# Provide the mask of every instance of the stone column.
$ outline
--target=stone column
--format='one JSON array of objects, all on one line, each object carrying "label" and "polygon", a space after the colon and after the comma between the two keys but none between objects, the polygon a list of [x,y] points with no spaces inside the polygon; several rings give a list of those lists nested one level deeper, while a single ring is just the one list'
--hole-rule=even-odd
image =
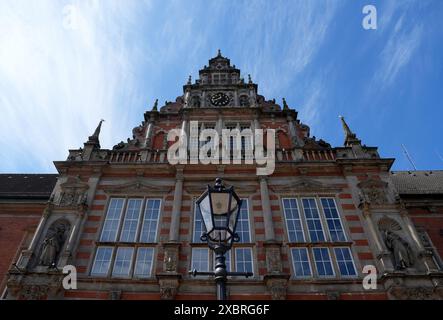
[{"label": "stone column", "polygon": [[420,236],[417,231],[410,218],[406,209],[402,204],[400,209],[402,218],[407,230],[411,236],[411,237],[415,243],[418,250],[418,258],[422,258],[421,259],[426,268],[429,273],[438,272],[438,266],[435,262],[433,258],[433,254],[427,251],[424,246],[420,239]]},{"label": "stone column", "polygon": [[173,204],[171,221],[169,237],[169,241],[175,242],[179,240],[179,231],[180,219],[182,199],[183,181],[183,168],[178,166],[176,174],[176,180],[175,187]]},{"label": "stone column", "polygon": [[273,223],[272,218],[272,213],[270,203],[267,181],[266,177],[260,177],[260,187],[262,206],[264,222],[265,232],[265,240],[267,241],[271,241],[275,240],[275,236]]}]

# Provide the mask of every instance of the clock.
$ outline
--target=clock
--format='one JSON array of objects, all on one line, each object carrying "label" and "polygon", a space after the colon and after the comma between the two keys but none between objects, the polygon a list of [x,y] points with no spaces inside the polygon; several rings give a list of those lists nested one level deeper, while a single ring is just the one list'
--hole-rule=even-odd
[{"label": "clock", "polygon": [[215,106],[225,106],[229,104],[230,100],[230,98],[225,94],[221,92],[220,92],[213,94],[210,98],[210,102]]}]

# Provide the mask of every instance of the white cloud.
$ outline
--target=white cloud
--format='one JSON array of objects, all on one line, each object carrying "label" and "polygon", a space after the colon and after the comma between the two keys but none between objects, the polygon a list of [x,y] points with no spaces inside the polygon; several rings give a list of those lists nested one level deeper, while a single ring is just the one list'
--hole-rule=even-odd
[{"label": "white cloud", "polygon": [[142,98],[134,90],[136,83],[134,72],[141,54],[135,49],[125,45],[125,26],[136,18],[133,2],[121,1],[106,2],[88,1],[73,1],[64,5],[54,1],[2,1],[0,5],[0,108],[2,119],[0,130],[0,148],[2,152],[0,162],[0,171],[11,172],[24,170],[45,172],[53,171],[52,160],[65,160],[68,148],[79,148],[94,129],[101,118],[106,119],[101,136],[102,145],[109,148],[120,138],[128,136],[128,114],[124,109],[141,104]]},{"label": "white cloud", "polygon": [[[268,2],[252,1],[248,7],[247,12],[241,11],[236,28],[237,42],[238,46],[244,49],[242,59],[243,69],[247,70],[255,76],[254,80],[260,83],[264,95],[272,95],[282,91],[289,81],[302,81],[301,73],[311,62],[323,43],[328,28],[332,22],[340,5],[338,1],[324,1],[320,2],[308,1],[302,1],[292,2],[290,6],[285,2]],[[254,47],[253,51],[246,50]]]},{"label": "white cloud", "polygon": [[390,37],[380,55],[381,63],[375,75],[375,82],[379,83],[380,87],[386,87],[392,84],[396,79],[403,67],[404,67],[409,63],[421,42],[423,30],[422,25],[418,24],[414,25],[412,29],[407,28],[403,29],[402,25],[403,17],[398,20],[398,21],[391,36]]},{"label": "white cloud", "polygon": [[411,1],[406,1],[399,3],[392,1],[388,1],[381,9],[380,24],[381,28],[380,33],[380,39],[386,40],[379,57],[380,62],[374,76],[371,89],[376,88],[385,89],[394,83],[403,68],[406,67],[413,57],[419,47],[422,40],[423,32],[423,25],[412,20],[412,14],[416,8]]}]

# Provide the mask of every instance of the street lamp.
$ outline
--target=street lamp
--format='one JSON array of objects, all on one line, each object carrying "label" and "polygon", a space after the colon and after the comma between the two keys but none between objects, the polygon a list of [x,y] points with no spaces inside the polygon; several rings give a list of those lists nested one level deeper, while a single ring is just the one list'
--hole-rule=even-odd
[{"label": "street lamp", "polygon": [[200,275],[214,275],[217,288],[217,300],[226,300],[226,284],[227,276],[244,276],[248,277],[254,275],[250,272],[226,272],[225,253],[231,249],[233,242],[240,241],[239,235],[235,232],[242,202],[235,192],[232,186],[228,188],[222,185],[221,179],[217,177],[214,188],[208,185],[206,190],[199,198],[196,202],[202,217],[206,232],[201,235],[201,240],[207,242],[210,249],[214,251],[215,255],[215,265],[214,272],[200,272],[196,270],[190,271],[193,276]]}]

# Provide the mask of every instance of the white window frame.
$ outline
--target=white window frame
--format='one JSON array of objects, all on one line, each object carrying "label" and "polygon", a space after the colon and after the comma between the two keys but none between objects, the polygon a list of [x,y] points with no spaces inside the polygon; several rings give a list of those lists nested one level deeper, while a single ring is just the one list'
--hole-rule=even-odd
[{"label": "white window frame", "polygon": [[[190,270],[194,270],[195,269],[198,271],[205,272],[209,272],[210,270],[210,261],[209,248],[198,247],[194,247],[191,249],[191,253]],[[194,252],[196,252],[197,251],[205,251],[207,255],[207,270],[202,270],[202,268],[198,267],[197,269],[194,265]]]},{"label": "white window frame", "polygon": [[[143,206],[146,201],[142,198],[127,198],[125,208],[125,212],[123,218],[119,237],[120,241],[120,242],[124,242],[133,243],[137,242],[139,235],[139,226],[141,222]],[[125,228],[125,225],[128,220],[127,219],[128,212],[129,208],[129,203],[132,201],[137,201],[137,200],[141,202],[138,211],[138,217],[136,222],[136,226],[134,238],[131,240],[124,240],[122,239]],[[130,219],[131,221],[135,221],[135,219]]]},{"label": "white window frame", "polygon": [[[108,204],[105,217],[100,235],[100,242],[116,242],[119,237],[121,222],[124,210],[125,210],[126,202],[126,198],[116,197],[112,197],[114,198],[111,198]],[[118,221],[117,228],[115,233],[113,239],[103,239],[106,225],[107,221],[109,221],[108,217],[111,204],[113,200],[122,200],[123,204],[120,210],[120,212],[118,220],[116,219],[111,219],[114,221]]]},{"label": "white window frame", "polygon": [[[196,228],[197,219],[198,205],[196,204],[196,200],[198,199],[194,199],[194,216],[192,237],[191,242],[194,243],[203,243],[200,238],[201,234],[199,235],[197,235],[197,240],[199,241],[195,241],[194,237],[196,236]],[[202,216],[200,219],[202,228],[201,232],[205,232],[205,227]]]},{"label": "white window frame", "polygon": [[250,214],[249,206],[249,202],[248,198],[241,198],[242,202],[242,208],[245,203],[246,203],[247,219],[245,220],[244,219],[240,220],[240,216],[239,215],[239,219],[237,222],[237,228],[238,226],[238,222],[242,221],[247,221],[248,229],[248,233],[249,241],[247,242],[242,241],[242,239],[240,236],[240,242],[238,243],[248,244],[246,243],[250,243],[254,240],[252,240]]},{"label": "white window frame", "polygon": [[[322,214],[319,208],[316,197],[301,197],[300,199],[303,211],[303,215],[306,223],[307,233],[309,235],[309,239],[311,243],[327,242],[328,240],[326,236],[325,229],[322,219]],[[318,215],[318,219],[320,222],[323,239],[322,241],[315,241],[317,242],[312,241],[311,233],[309,228],[308,221],[309,220],[314,220],[311,218],[307,219],[305,208],[303,201],[304,199],[308,200],[313,199],[315,204]],[[317,229],[316,232],[317,234]]]},{"label": "white window frame", "polygon": [[[153,243],[158,242],[158,232],[160,217],[162,210],[162,199],[158,198],[145,198],[144,204],[144,208],[142,216],[140,218],[141,228],[140,233],[138,237],[138,242],[144,244],[149,243]],[[155,223],[156,223],[154,234],[154,241],[150,242],[142,242],[141,238],[143,234],[146,211],[148,207],[147,205],[149,201],[155,201],[158,200],[159,202],[158,213],[157,218]],[[148,239],[149,237],[149,231],[151,230],[148,230]],[[151,218],[149,221],[153,221]]]},{"label": "white window frame", "polygon": [[[112,268],[114,256],[114,248],[116,247],[110,246],[98,246],[95,252],[93,263],[90,274],[95,277],[107,277],[109,274]],[[106,273],[94,273],[94,269],[96,265],[97,261],[97,256],[100,249],[110,249],[111,251],[110,259],[109,260],[109,264]]]},{"label": "white window frame", "polygon": [[[299,279],[305,279],[312,278],[313,276],[313,271],[311,261],[310,252],[309,248],[305,247],[292,247],[291,249],[290,247],[292,261],[292,265],[294,278]],[[303,250],[306,252],[308,265],[309,265],[309,270],[310,274],[308,275],[297,275],[296,272],[295,264],[294,253],[295,250]]]},{"label": "white window frame", "polygon": [[[358,272],[355,263],[353,253],[350,247],[341,246],[339,247],[334,247],[333,249],[334,259],[337,265],[338,272],[340,275],[340,277],[347,278],[354,278],[358,277]],[[339,262],[337,258],[336,251],[336,249],[344,249],[348,250],[351,260],[355,273],[356,274],[350,275],[345,275],[341,274],[341,272]]]},{"label": "white window frame", "polygon": [[[139,279],[144,279],[151,278],[154,265],[155,257],[155,248],[153,247],[137,247],[135,251],[136,251],[135,256],[134,266],[133,277]],[[138,274],[136,273],[137,269],[137,264],[139,257],[139,251],[141,250],[148,250],[152,251],[152,255],[151,259],[150,264],[149,274],[147,275]]]},{"label": "white window frame", "polygon": [[[319,278],[332,278],[336,277],[336,273],[335,271],[333,257],[330,252],[329,247],[313,247],[312,250],[312,258],[315,266],[316,274]],[[334,274],[330,275],[320,275],[317,264],[317,260],[315,258],[315,252],[314,254],[315,249],[326,249],[328,253],[329,258],[329,262],[331,266],[332,272]],[[321,261],[324,265],[324,260]],[[322,255],[322,257],[323,260],[323,256]]]},{"label": "white window frame", "polygon": [[240,271],[237,269],[238,257],[237,251],[240,250],[246,250],[250,251],[251,255],[251,272],[255,275],[254,267],[255,269],[254,260],[254,255],[253,248],[249,247],[235,247],[234,249],[234,253],[235,259],[233,267],[235,272],[250,272],[246,270],[240,270]]},{"label": "white window frame", "polygon": [[[113,263],[111,276],[114,278],[127,278],[131,277],[134,255],[135,248],[132,246],[128,247],[124,246],[119,246],[121,247],[117,247],[117,248],[114,259],[114,263]],[[125,261],[129,261],[129,263],[128,270],[126,274],[121,273],[117,274],[115,273],[117,261],[118,261],[119,252],[128,249],[130,249],[131,253],[129,260],[127,259],[122,260]]]},{"label": "white window frame", "polygon": [[[298,198],[294,197],[285,197],[281,199],[282,203],[283,211],[286,227],[288,239],[288,242],[295,243],[306,243],[307,238],[305,232],[304,228],[303,217],[300,208],[301,208],[298,202]],[[299,217],[298,219],[300,222],[301,230],[303,238],[301,242],[297,239],[293,239],[296,241],[293,241],[290,237],[290,232],[287,215],[286,214],[286,210],[284,202],[284,200],[295,200],[296,206],[297,204],[297,209]],[[292,218],[288,220],[298,220]],[[295,233],[297,233],[296,229],[295,231],[294,229]],[[293,209],[292,207],[291,210]]]},{"label": "white window frame", "polygon": [[[319,205],[321,206],[321,210],[323,215],[330,239],[328,239],[332,242],[345,242],[348,241],[348,236],[345,229],[343,224],[341,212],[339,210],[337,204],[337,202],[334,197],[319,197]],[[337,212],[338,218],[334,218],[334,220],[338,220],[340,224],[341,229],[344,236],[344,240],[337,240],[333,241],[331,231],[329,228],[328,222],[328,218],[326,216],[325,209],[322,203],[322,199],[328,199],[326,200],[332,199],[333,203],[334,203],[335,209]]]}]

